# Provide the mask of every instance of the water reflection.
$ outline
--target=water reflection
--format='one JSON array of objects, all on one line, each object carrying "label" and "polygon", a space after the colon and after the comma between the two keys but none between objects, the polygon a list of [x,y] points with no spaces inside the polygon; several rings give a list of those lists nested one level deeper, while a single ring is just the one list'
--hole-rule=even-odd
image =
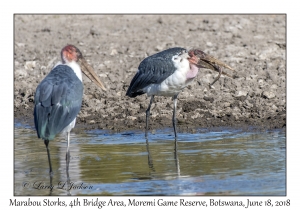
[{"label": "water reflection", "polygon": [[178,152],[177,139],[175,139],[175,143],[174,154],[175,163],[177,171],[178,177],[180,176],[180,167],[178,155]]},{"label": "water reflection", "polygon": [[[177,140],[175,137],[174,142],[174,158],[177,174],[178,178],[180,175],[180,167],[178,155],[178,151]],[[148,166],[151,172],[156,172],[154,166],[151,154],[149,147],[149,144],[148,137],[145,137],[146,141],[146,147],[148,155]]]},{"label": "water reflection", "polygon": [[149,146],[148,137],[144,137],[146,138],[146,147],[148,155],[148,164],[149,168],[152,172],[156,172],[155,171],[154,167],[153,162],[149,148]]},{"label": "water reflection", "polygon": [[71,133],[71,141],[70,148],[71,156],[68,170],[65,157],[67,144],[63,136],[59,136],[50,143],[51,158],[53,170],[53,177],[49,176],[49,168],[46,151],[43,141],[37,138],[34,130],[31,128],[15,127],[15,182],[14,191],[15,195],[203,195],[285,195],[286,191],[285,186],[286,182],[285,169],[286,164],[285,132],[280,130],[258,133],[246,133],[235,130],[225,130],[221,132],[204,132],[200,131],[196,134],[179,134],[177,139],[165,134],[173,132],[168,130],[157,131],[155,135],[150,135],[146,139],[143,132],[136,132],[113,134],[103,131],[96,130],[81,134]]}]

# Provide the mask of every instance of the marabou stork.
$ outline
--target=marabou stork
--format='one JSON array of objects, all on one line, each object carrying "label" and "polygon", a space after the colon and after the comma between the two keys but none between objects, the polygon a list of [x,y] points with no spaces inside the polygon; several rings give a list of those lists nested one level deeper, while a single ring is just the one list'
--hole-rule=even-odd
[{"label": "marabou stork", "polygon": [[172,96],[174,101],[173,114],[172,119],[175,137],[177,137],[176,124],[176,112],[177,98],[180,91],[190,84],[197,75],[199,68],[208,68],[219,72],[219,76],[213,83],[219,78],[221,74],[229,75],[222,71],[222,67],[233,69],[217,59],[197,49],[190,50],[189,53],[185,48],[175,47],[159,52],[144,59],[140,64],[137,72],[133,78],[127,91],[126,96],[133,97],[147,93],[147,96],[151,96],[150,102],[146,112],[146,129],[145,136],[147,137],[149,114],[150,116],[150,109],[155,95],[160,96]]},{"label": "marabou stork", "polygon": [[42,81],[37,87],[35,95],[34,120],[38,138],[43,139],[46,146],[50,170],[50,174],[52,174],[52,169],[49,148],[49,141],[54,139],[57,134],[61,132],[66,133],[67,137],[67,145],[66,160],[69,164],[70,156],[69,148],[70,140],[70,131],[75,125],[76,117],[80,110],[82,104],[83,90],[82,75],[81,71],[93,82],[103,90],[106,90],[104,86],[90,65],[86,62],[78,48],[73,45],[66,45],[61,51],[61,56],[62,62],[59,62]]}]

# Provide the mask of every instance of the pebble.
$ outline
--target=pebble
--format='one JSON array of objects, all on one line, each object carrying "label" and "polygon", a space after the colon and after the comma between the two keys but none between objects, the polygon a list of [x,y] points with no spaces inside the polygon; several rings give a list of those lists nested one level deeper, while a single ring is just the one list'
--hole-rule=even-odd
[{"label": "pebble", "polygon": [[228,102],[224,102],[224,106],[225,108],[230,106],[230,103]]},{"label": "pebble", "polygon": [[127,116],[127,119],[132,120],[133,120],[133,121],[137,119],[137,117],[131,116]]},{"label": "pebble", "polygon": [[118,53],[116,49],[112,49],[111,53],[109,54],[112,55],[117,55]]},{"label": "pebble", "polygon": [[272,84],[270,88],[273,89],[277,89],[278,86],[275,84],[273,84],[273,86]]},{"label": "pebble", "polygon": [[237,91],[235,95],[235,97],[246,96],[247,96],[248,92],[249,91],[245,91],[241,90],[239,91]]},{"label": "pebble", "polygon": [[263,97],[270,99],[275,98],[275,94],[273,92],[269,91],[264,91],[262,94]]},{"label": "pebble", "polygon": [[23,70],[24,69],[20,69],[15,71],[15,76],[24,77],[28,76],[27,75],[27,71]]},{"label": "pebble", "polygon": [[36,65],[36,61],[26,61],[25,65],[24,66],[26,70],[33,70],[34,69]]}]

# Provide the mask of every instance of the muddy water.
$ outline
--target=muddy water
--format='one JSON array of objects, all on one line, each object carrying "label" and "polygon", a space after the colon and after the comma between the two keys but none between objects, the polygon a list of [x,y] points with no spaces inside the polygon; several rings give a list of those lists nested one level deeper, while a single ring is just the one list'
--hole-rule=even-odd
[{"label": "muddy water", "polygon": [[58,136],[55,140],[50,142],[50,149],[53,172],[52,179],[49,175],[49,168],[46,150],[42,140],[38,139],[33,128],[15,124],[14,151],[14,195],[286,195],[286,132],[281,130],[273,130],[265,132],[244,132],[237,130],[224,130],[220,132],[208,132],[199,129],[196,134],[181,133],[175,143],[171,129],[161,130],[150,134],[146,140],[142,131],[136,131],[113,134],[105,131],[95,130],[80,134],[71,133],[71,159],[68,175],[66,171],[65,153],[66,149],[66,142],[63,135]]}]

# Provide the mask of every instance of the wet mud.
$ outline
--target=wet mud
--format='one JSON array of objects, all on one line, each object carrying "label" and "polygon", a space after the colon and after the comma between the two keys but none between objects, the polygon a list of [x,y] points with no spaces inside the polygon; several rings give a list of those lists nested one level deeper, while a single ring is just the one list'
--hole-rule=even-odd
[{"label": "wet mud", "polygon": [[[234,78],[223,76],[213,85],[213,89],[209,89],[209,84],[218,76],[218,72],[207,69],[200,69],[198,74],[193,83],[183,90],[178,97],[177,112],[178,132],[197,132],[198,127],[212,129],[220,127],[231,127],[247,129],[255,127],[261,129],[286,128],[286,15],[280,15],[14,15],[14,22],[14,116],[15,120],[34,126],[33,119],[34,97],[36,87],[60,59],[60,50],[67,44],[73,44],[79,48],[88,62],[94,69],[107,88],[106,92],[102,91],[85,76],[83,76],[84,88],[84,94],[82,108],[77,118],[77,125],[73,132],[79,132],[83,129],[107,129],[115,132],[145,129],[145,112],[151,99],[144,95],[132,99],[124,95],[136,71],[139,64],[145,57],[171,47],[198,48],[224,62],[236,70],[233,74],[227,70]],[[172,118],[173,102],[171,97],[155,97],[151,111],[150,130],[172,127]]]}]

